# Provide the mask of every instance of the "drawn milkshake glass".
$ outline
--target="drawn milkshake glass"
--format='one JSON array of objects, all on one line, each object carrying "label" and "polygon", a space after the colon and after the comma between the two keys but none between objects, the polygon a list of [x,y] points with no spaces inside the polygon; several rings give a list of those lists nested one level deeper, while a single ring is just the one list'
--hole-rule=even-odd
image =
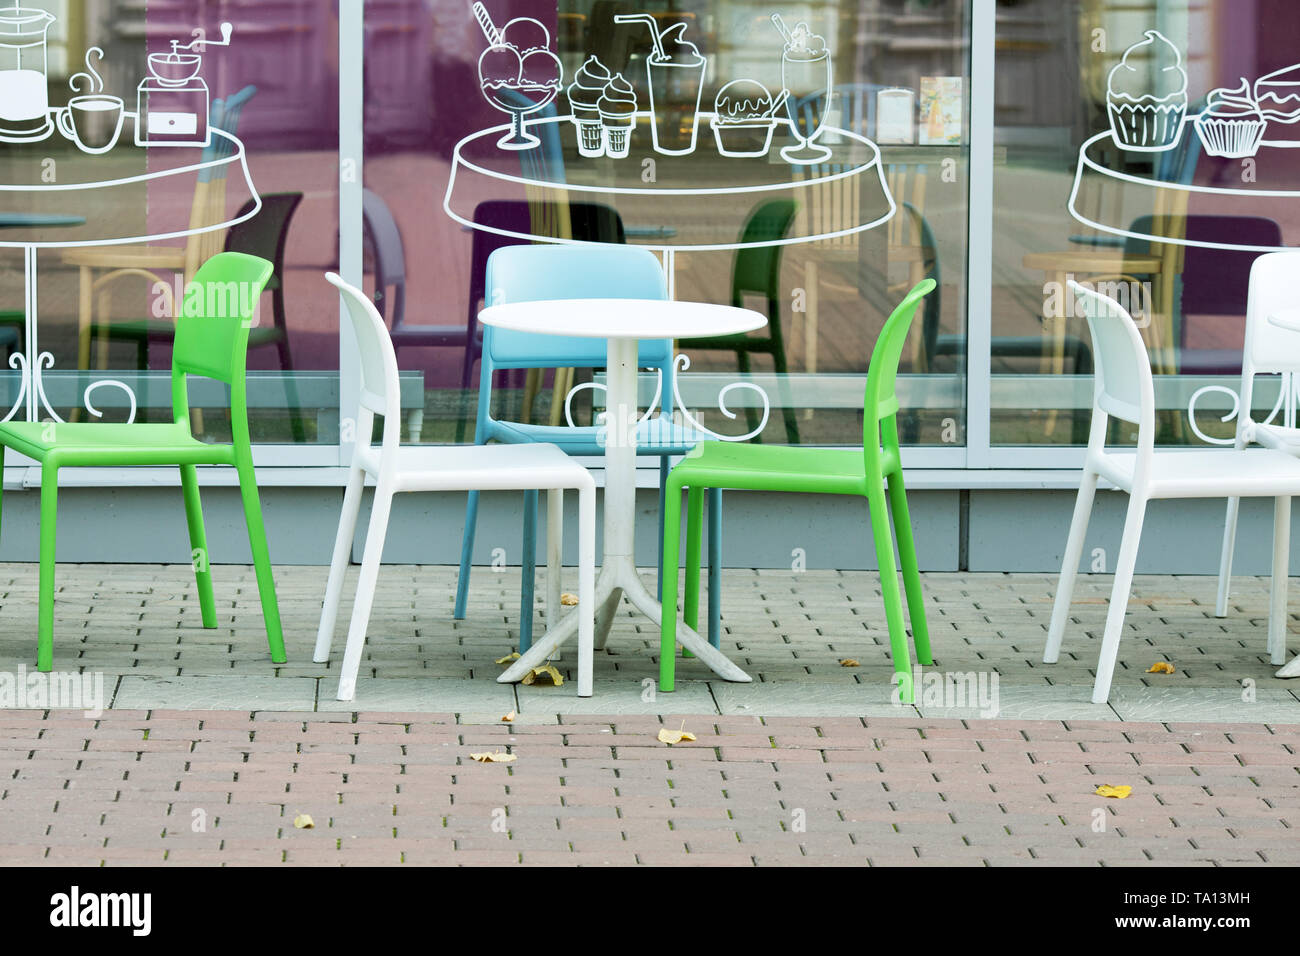
[{"label": "drawn milkshake glass", "polygon": [[644,23],[650,29],[653,51],[646,61],[652,120],[651,128],[653,147],[657,152],[667,155],[684,155],[692,153],[696,147],[699,108],[707,61],[694,44],[682,39],[688,23],[677,23],[660,33],[656,20],[648,14],[615,15],[615,23]]},{"label": "drawn milkshake glass", "polygon": [[0,142],[34,142],[48,137],[54,128],[48,110],[46,59],[46,32],[56,18],[45,10],[19,7],[15,1],[14,7],[0,9]]},{"label": "drawn milkshake glass", "polygon": [[801,21],[792,32],[786,28],[778,13],[770,17],[785,41],[782,56],[782,85],[790,91],[787,105],[793,135],[800,140],[799,145],[782,147],[779,155],[789,163],[802,165],[824,162],[831,157],[831,149],[813,142],[819,134],[827,113],[832,75],[830,54],[823,38],[813,33]]}]

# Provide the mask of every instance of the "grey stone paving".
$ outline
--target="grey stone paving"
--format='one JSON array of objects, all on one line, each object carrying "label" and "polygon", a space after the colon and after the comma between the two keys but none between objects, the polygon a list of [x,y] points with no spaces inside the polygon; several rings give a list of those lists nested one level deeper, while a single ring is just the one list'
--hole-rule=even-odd
[{"label": "grey stone paving", "polygon": [[[557,714],[716,714],[746,716],[909,716],[975,718],[992,715],[982,701],[944,695],[941,682],[928,697],[923,677],[915,708],[895,705],[878,575],[870,572],[726,571],[723,576],[724,650],[755,678],[753,685],[722,683],[695,659],[678,659],[676,693],[657,693],[657,630],[624,605],[605,651],[596,652],[594,698],[577,699],[571,652],[558,665],[568,678],[562,687],[510,687],[496,684],[497,659],[514,649],[518,623],[518,569],[475,569],[467,620],[451,619],[456,569],[438,566],[384,567],[355,701],[347,705],[333,700],[357,570],[351,569],[330,664],[311,662],[326,568],[282,566],[276,569],[289,663],[271,665],[251,567],[215,566],[219,628],[202,629],[189,566],[61,565],[57,571],[55,670],[102,674],[112,706],[120,708],[455,713],[469,720],[493,720],[512,708],[529,721],[549,722]],[[937,674],[959,672],[997,683],[997,716],[1012,719],[1300,723],[1300,681],[1277,681],[1266,653],[1268,579],[1236,578],[1229,617],[1213,617],[1214,579],[1200,576],[1141,576],[1136,579],[1110,705],[1091,705],[1090,692],[1111,577],[1081,576],[1060,664],[1040,662],[1055,584],[1054,574],[926,574],[924,584]],[[32,564],[0,564],[0,674],[34,669],[37,571]],[[1157,659],[1175,664],[1171,676],[1145,673]],[[545,627],[541,584],[535,628]],[[566,588],[576,590],[576,572],[566,569]]]}]

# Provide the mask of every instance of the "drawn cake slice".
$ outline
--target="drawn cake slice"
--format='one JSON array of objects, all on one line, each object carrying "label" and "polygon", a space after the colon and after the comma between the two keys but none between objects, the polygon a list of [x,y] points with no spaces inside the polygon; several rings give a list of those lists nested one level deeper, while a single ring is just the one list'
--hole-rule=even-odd
[{"label": "drawn cake slice", "polygon": [[1262,145],[1289,148],[1300,148],[1300,64],[1294,64],[1259,78],[1254,85],[1255,98],[1260,112],[1267,124]]}]

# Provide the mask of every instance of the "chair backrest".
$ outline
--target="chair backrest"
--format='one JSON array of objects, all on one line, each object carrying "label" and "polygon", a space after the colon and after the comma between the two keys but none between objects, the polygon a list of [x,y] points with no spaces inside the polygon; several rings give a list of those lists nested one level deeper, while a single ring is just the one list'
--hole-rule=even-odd
[{"label": "chair backrest", "polygon": [[780,297],[780,271],[783,245],[754,246],[749,244],[783,239],[787,236],[797,214],[798,204],[792,199],[776,199],[762,203],[753,210],[743,226],[740,238],[741,247],[737,251],[733,260],[732,283],[732,304],[739,306],[744,293],[760,294],[772,301]]},{"label": "chair backrest", "polygon": [[[495,250],[488,259],[486,277],[487,301],[492,304],[574,298],[618,298],[667,299],[667,289],[663,270],[657,258],[648,249],[616,244],[513,245]],[[607,359],[604,339],[556,336],[488,328],[484,332],[484,383],[491,368],[603,367]],[[671,364],[672,343],[669,339],[641,342],[639,364],[667,369]]]},{"label": "chair backrest", "polygon": [[384,447],[395,446],[400,439],[400,391],[396,353],[384,322],[373,302],[363,291],[347,283],[334,273],[325,273],[325,278],[339,290],[356,337],[361,369],[360,404],[357,426],[357,445],[368,444],[374,414],[384,415]]},{"label": "chair backrest", "polygon": [[1300,374],[1300,334],[1269,323],[1269,316],[1285,309],[1300,309],[1300,250],[1261,254],[1254,262],[1250,270],[1241,392],[1241,411],[1238,417],[1238,431],[1252,423],[1251,402],[1253,395],[1253,382],[1255,374]]},{"label": "chair backrest", "polygon": [[196,375],[223,382],[231,386],[231,417],[236,443],[248,441],[245,381],[247,342],[259,299],[273,271],[273,264],[265,259],[236,252],[221,252],[205,262],[187,285],[183,302],[178,305],[178,318],[172,358],[173,420],[188,423],[187,375]]},{"label": "chair backrest", "polygon": [[[190,235],[186,242],[184,273],[187,279],[192,278],[200,266],[223,249],[222,231],[205,228],[214,223],[225,221],[226,181],[230,162],[215,162],[233,155],[234,146],[222,136],[212,134],[201,154],[203,166],[198,172],[190,213]],[[220,130],[232,136],[236,134],[242,108],[257,91],[257,86],[249,85],[224,99],[213,99],[209,107],[209,128]]]},{"label": "chair backrest", "polygon": [[1095,367],[1094,417],[1089,446],[1091,452],[1099,452],[1105,436],[1105,416],[1112,416],[1138,425],[1138,449],[1140,455],[1149,453],[1154,443],[1154,391],[1150,360],[1139,329],[1129,313],[1115,300],[1069,279],[1068,286],[1077,305],[1082,305],[1091,332]]},{"label": "chair backrest", "polygon": [[[303,198],[302,192],[284,192],[262,195],[262,207],[258,214],[233,226],[227,231],[224,251],[233,251],[261,257],[272,262],[275,272],[267,284],[268,291],[282,288],[284,258],[290,221]],[[247,215],[255,205],[250,199],[237,213],[236,218]]]},{"label": "chair backrest", "polygon": [[899,440],[897,416],[900,407],[896,392],[896,378],[901,355],[921,300],[935,288],[934,280],[926,279],[916,285],[894,309],[880,332],[871,355],[864,396],[863,437],[864,465],[867,475],[880,474],[883,470],[880,459],[882,448],[894,456],[899,455]]},{"label": "chair backrest", "polygon": [[[404,246],[400,231],[388,205],[378,194],[367,188],[363,188],[363,218],[364,238],[369,243],[373,258],[375,282],[374,301],[379,307],[380,314],[388,318],[394,327],[403,322],[406,280]],[[388,288],[392,286],[392,308],[388,307]]]},{"label": "chair backrest", "polygon": [[[505,246],[526,245],[528,241],[515,236],[537,234],[537,203],[520,200],[487,200],[477,204],[473,214],[474,223],[488,228],[473,229],[467,323],[471,335],[476,334],[478,312],[485,300],[487,261],[492,252]],[[565,204],[572,238],[592,242],[625,243],[625,234],[621,216],[611,207],[600,203],[577,202]],[[554,221],[559,215],[544,215],[540,218]]]}]

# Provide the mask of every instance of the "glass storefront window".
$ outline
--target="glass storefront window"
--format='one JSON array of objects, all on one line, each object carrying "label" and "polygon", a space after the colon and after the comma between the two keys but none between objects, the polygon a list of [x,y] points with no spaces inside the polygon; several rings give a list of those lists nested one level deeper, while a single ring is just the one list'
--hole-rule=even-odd
[{"label": "glass storefront window", "polygon": [[[1142,327],[1156,376],[1160,441],[1177,444],[1233,437],[1232,396],[1239,388],[1249,266],[1260,252],[1288,248],[1300,239],[1300,169],[1293,146],[1300,145],[1300,76],[1294,39],[1300,31],[1300,7],[1272,0],[1167,0],[1138,6],[1103,0],[998,5],[996,135],[1006,161],[996,166],[992,325],[991,438],[995,445],[1054,445],[1086,442],[1092,394],[1092,354],[1087,325],[1062,287],[1068,277],[1092,283],[1128,306]],[[1277,397],[1276,386],[1255,388],[1257,411],[1267,415]],[[1222,386],[1201,394],[1192,423],[1188,403],[1205,386]]]},{"label": "glass storefront window", "polygon": [[[964,444],[970,10],[963,0],[777,4],[715,0],[687,3],[564,0],[557,4],[485,0],[477,18],[463,4],[389,0],[366,4],[365,166],[368,288],[385,285],[379,300],[399,346],[399,364],[421,406],[408,417],[409,435],[430,442],[466,440],[473,436],[483,259],[493,246],[524,241],[622,241],[657,251],[677,298],[748,305],[770,316],[770,330],[744,339],[676,343],[691,365],[679,375],[682,404],[695,419],[723,435],[757,434],[764,442],[842,445],[860,443],[862,388],[871,348],[892,306],[923,276],[940,282],[902,360],[904,439],[915,446]],[[565,396],[593,373],[505,375],[493,387],[499,415],[562,424]],[[571,403],[575,421],[590,421],[599,392],[581,388]],[[646,377],[642,398],[650,400],[656,384]]]},{"label": "glass storefront window", "polygon": [[[174,0],[145,4],[106,0],[23,4],[24,11],[50,18],[47,55],[36,61],[35,22],[0,29],[0,240],[2,252],[0,332],[9,357],[0,398],[15,416],[76,421],[170,420],[170,360],[175,311],[198,264],[224,247],[264,255],[278,266],[249,338],[250,426],[257,442],[334,445],[338,439],[338,300],[320,274],[337,266],[338,152],[337,17],[331,5],[308,0],[252,4],[223,0]],[[229,436],[226,389],[198,380],[190,387],[196,433],[217,441]]]}]

